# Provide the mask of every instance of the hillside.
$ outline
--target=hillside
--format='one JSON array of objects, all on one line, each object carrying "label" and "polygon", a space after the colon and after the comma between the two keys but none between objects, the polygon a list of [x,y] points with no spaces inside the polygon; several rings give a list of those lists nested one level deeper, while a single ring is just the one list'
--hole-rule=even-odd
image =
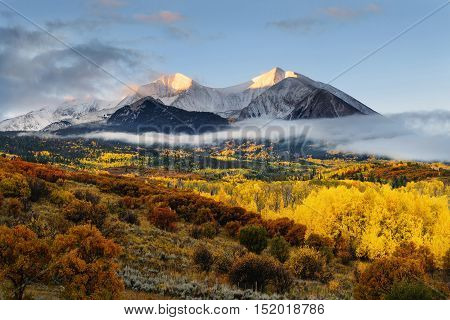
[{"label": "hillside", "polygon": [[[390,293],[375,287],[370,295],[362,291],[368,284],[353,274],[378,267],[379,263],[400,265],[411,269],[421,280],[431,298],[442,298],[449,294],[442,280],[448,249],[448,237],[439,231],[447,223],[446,190],[440,183],[425,182],[395,190],[372,183],[331,180],[294,181],[277,183],[247,180],[238,175],[212,178],[210,171],[191,173],[172,173],[162,170],[141,171],[136,169],[103,171],[69,170],[47,165],[34,164],[4,156],[0,161],[0,244],[15,238],[18,246],[23,242],[52,255],[42,255],[38,262],[32,251],[17,249],[17,255],[7,259],[25,258],[30,262],[30,275],[45,274],[49,276],[29,278],[24,291],[17,291],[9,280],[0,285],[0,297],[32,298],[145,299],[163,298],[254,299],[286,298],[293,299],[322,299],[381,298]],[[335,233],[347,229],[346,220],[335,219],[332,212],[322,207],[320,220],[314,220],[315,212],[311,209],[339,199],[339,203],[361,206],[350,212],[349,218],[357,219],[361,212],[370,216],[370,211],[361,211],[369,194],[378,207],[384,206],[382,199],[391,198],[391,224],[382,228],[388,234],[402,232],[393,238],[385,238],[386,247],[379,247],[362,219],[355,234]],[[424,235],[420,245],[399,240],[410,234],[416,234],[422,220],[428,218],[414,208],[429,208],[437,220],[430,220],[430,234]],[[91,241],[100,249],[91,259],[71,247]],[[93,269],[101,266],[103,271],[90,274],[69,263],[73,258]],[[296,267],[303,255],[316,262],[307,273]],[[0,267],[13,277],[15,269],[3,262]],[[400,229],[413,215],[419,224]],[[77,289],[85,277],[91,282],[84,290]],[[334,226],[323,225],[324,221],[336,221]],[[245,269],[255,263],[257,270]],[[422,260],[425,256],[416,252],[427,252],[427,260]],[[103,272],[110,275],[102,281]],[[400,207],[403,213],[396,215]]]}]

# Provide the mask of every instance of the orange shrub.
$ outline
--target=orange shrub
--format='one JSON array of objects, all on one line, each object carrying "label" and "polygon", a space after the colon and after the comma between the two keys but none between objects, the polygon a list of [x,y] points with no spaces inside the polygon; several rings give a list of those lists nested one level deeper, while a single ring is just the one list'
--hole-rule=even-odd
[{"label": "orange shrub", "polygon": [[167,231],[171,231],[175,230],[175,223],[177,220],[177,215],[174,211],[169,208],[165,207],[156,207],[151,210],[151,211],[148,217],[148,220],[153,224],[159,228]]},{"label": "orange shrub", "polygon": [[421,263],[423,267],[426,272],[433,272],[436,268],[434,255],[427,246],[418,246],[413,242],[403,242],[398,246],[393,255],[397,257],[406,258],[417,260]]},{"label": "orange shrub", "polygon": [[115,261],[121,251],[121,247],[112,241],[105,238],[97,228],[87,225],[72,227],[66,234],[56,236],[54,243],[54,251],[56,256],[56,260],[53,269],[53,276],[64,285],[64,296],[69,299],[116,299],[124,289],[124,284],[117,274],[119,265]]},{"label": "orange shrub", "polygon": [[13,298],[21,300],[23,298],[26,287],[31,284],[42,281],[46,276],[45,272],[50,262],[51,257],[49,248],[46,242],[38,238],[34,232],[24,226],[17,226],[13,228],[9,228],[4,226],[0,226],[0,280],[8,280],[13,286]]},{"label": "orange shrub", "polygon": [[394,283],[411,280],[415,281],[423,278],[425,271],[422,264],[419,261],[412,259],[396,257],[378,259],[372,263],[359,274],[357,274],[357,285],[355,289],[354,295],[356,299],[381,299],[389,293]]}]

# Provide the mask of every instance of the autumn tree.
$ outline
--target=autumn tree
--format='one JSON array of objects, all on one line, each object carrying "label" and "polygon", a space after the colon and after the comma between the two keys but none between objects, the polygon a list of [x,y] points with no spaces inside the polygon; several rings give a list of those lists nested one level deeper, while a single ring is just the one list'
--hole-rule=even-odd
[{"label": "autumn tree", "polygon": [[111,240],[105,238],[96,227],[88,225],[74,226],[65,235],[58,235],[55,239],[54,244],[55,262],[52,269],[54,277],[64,286],[64,294],[66,298],[73,299],[117,299],[124,288],[124,285],[120,277],[117,275],[118,267],[116,260],[121,251],[121,247]]},{"label": "autumn tree", "polygon": [[12,284],[13,290],[13,298],[19,300],[23,299],[26,287],[34,283],[42,281],[46,277],[46,272],[50,262],[51,256],[48,244],[43,240],[38,238],[34,232],[24,226],[20,225],[13,228],[9,228],[4,226],[0,226],[0,280],[7,280]]}]

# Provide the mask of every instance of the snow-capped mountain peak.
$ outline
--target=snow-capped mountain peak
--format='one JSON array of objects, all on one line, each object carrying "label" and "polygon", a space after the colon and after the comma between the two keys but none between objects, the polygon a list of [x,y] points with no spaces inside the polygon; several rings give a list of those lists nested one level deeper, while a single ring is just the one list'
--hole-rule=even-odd
[{"label": "snow-capped mountain peak", "polygon": [[168,75],[164,75],[157,79],[155,82],[160,82],[164,85],[176,91],[181,91],[189,89],[192,85],[193,84],[193,80],[185,75],[184,75],[180,73],[174,73],[176,74]]},{"label": "snow-capped mountain peak", "polygon": [[38,110],[29,112],[23,115],[0,122],[0,131],[39,131],[55,123],[65,122],[63,123],[78,124],[98,121],[108,118],[116,109],[117,101],[106,101],[95,99],[85,99],[81,100],[76,99],[72,100],[68,100],[57,106],[46,108],[42,108]]},{"label": "snow-capped mountain peak", "polygon": [[227,88],[213,88],[199,84],[187,76],[180,73],[164,75],[153,81],[138,88],[134,93],[127,96],[118,103],[95,100],[82,101],[76,100],[67,101],[55,108],[46,108],[28,113],[18,117],[0,122],[0,131],[31,131],[56,128],[90,122],[97,122],[107,119],[117,110],[125,106],[129,106],[145,97],[152,97],[167,106],[172,106],[186,111],[211,112],[230,118],[241,120],[249,118],[264,117],[285,119],[335,117],[356,114],[375,114],[377,113],[347,94],[330,85],[316,81],[293,71],[287,71],[276,67],[248,81]]},{"label": "snow-capped mountain peak", "polygon": [[249,88],[255,89],[266,88],[272,86],[285,79],[285,78],[292,77],[296,78],[300,75],[292,71],[285,71],[278,67],[276,67],[252,79],[252,83]]}]

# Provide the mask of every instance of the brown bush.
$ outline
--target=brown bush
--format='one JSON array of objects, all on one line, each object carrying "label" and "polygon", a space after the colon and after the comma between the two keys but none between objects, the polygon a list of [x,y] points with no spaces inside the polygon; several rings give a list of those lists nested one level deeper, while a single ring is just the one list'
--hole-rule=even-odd
[{"label": "brown bush", "polygon": [[71,192],[60,189],[55,189],[50,192],[50,201],[60,207],[64,207],[63,206],[68,204],[75,199],[75,197]]},{"label": "brown bush", "polygon": [[350,241],[348,238],[341,236],[336,240],[334,250],[334,255],[339,259],[341,263],[346,265],[350,263],[354,258],[353,252]]},{"label": "brown bush", "polygon": [[381,299],[389,293],[394,283],[402,281],[415,281],[423,278],[425,271],[421,262],[417,260],[398,257],[391,257],[377,260],[372,263],[359,274],[357,274],[357,285],[355,289],[354,295],[356,299]]},{"label": "brown bush", "polygon": [[148,220],[153,224],[159,228],[163,230],[170,231],[174,231],[176,228],[175,223],[177,220],[177,215],[174,211],[169,208],[165,207],[156,207],[151,210],[151,211],[148,217]]},{"label": "brown bush", "polygon": [[91,191],[86,189],[78,189],[73,192],[76,199],[88,202],[92,204],[93,205],[97,205],[100,201],[100,196]]},{"label": "brown bush", "polygon": [[292,273],[297,277],[301,279],[318,280],[323,280],[326,273],[326,261],[322,254],[316,249],[307,247],[304,247],[293,250],[288,261],[286,262]]},{"label": "brown bush", "polygon": [[229,273],[230,282],[244,289],[250,289],[264,291],[269,288],[273,288],[273,291],[281,293],[289,290],[292,283],[292,277],[287,269],[285,269],[282,264],[272,257],[264,255],[260,256],[250,253],[241,258],[237,259],[232,266]]},{"label": "brown bush", "polygon": [[76,224],[83,223],[90,223],[94,224],[97,228],[101,229],[106,218],[107,214],[107,210],[105,206],[101,205],[94,205],[89,202],[81,200],[73,200],[65,207],[63,212],[66,219]]},{"label": "brown bush", "polygon": [[215,271],[221,274],[227,274],[229,271],[233,263],[234,259],[234,255],[226,252],[217,256],[214,262],[214,267]]},{"label": "brown bush", "polygon": [[419,261],[423,267],[426,272],[432,272],[436,269],[435,258],[433,254],[428,247],[424,246],[418,246],[413,242],[403,242],[395,250],[393,255],[397,257],[414,259]]},{"label": "brown bush", "polygon": [[136,225],[140,225],[140,222],[138,216],[135,212],[129,210],[121,209],[120,208],[118,215],[119,220],[126,223]]},{"label": "brown bush", "polygon": [[191,222],[195,224],[200,225],[209,222],[214,221],[214,217],[212,212],[211,209],[207,208],[200,208],[193,214]]},{"label": "brown bush", "polygon": [[3,200],[3,215],[4,215],[11,218],[15,220],[20,220],[23,214],[25,208],[24,207],[23,202],[16,198],[7,198]]},{"label": "brown bush", "polygon": [[195,248],[193,255],[193,261],[195,265],[196,265],[203,271],[209,272],[214,262],[214,258],[212,254],[205,246],[202,245]]},{"label": "brown bush", "polygon": [[47,196],[49,194],[49,190],[47,185],[45,181],[44,180],[33,177],[28,177],[28,183],[30,190],[30,200],[34,202],[38,201],[41,197]]},{"label": "brown bush", "polygon": [[308,237],[305,242],[306,246],[320,250],[324,248],[332,248],[333,244],[333,241],[329,238],[315,233],[311,233]]},{"label": "brown bush", "polygon": [[197,226],[198,225],[193,225],[190,230],[190,236],[196,239],[205,238],[213,239],[219,232],[219,227],[217,223],[213,222],[202,223],[204,224]]},{"label": "brown bush", "polygon": [[306,226],[301,224],[294,224],[289,230],[285,236],[284,236],[286,240],[287,241],[293,246],[298,246],[303,245],[305,237],[306,230]]},{"label": "brown bush", "polygon": [[225,230],[228,235],[233,238],[237,236],[241,227],[241,224],[237,221],[229,221],[225,226]]},{"label": "brown bush", "polygon": [[274,237],[278,235],[281,236],[286,236],[290,230],[291,230],[294,225],[294,221],[288,218],[277,218],[279,219],[272,220],[268,220],[264,221],[264,225],[268,232],[269,237]]},{"label": "brown bush", "polygon": [[119,199],[118,203],[120,207],[130,209],[136,209],[140,207],[141,205],[141,201],[139,198],[135,198],[128,196],[126,196]]}]

